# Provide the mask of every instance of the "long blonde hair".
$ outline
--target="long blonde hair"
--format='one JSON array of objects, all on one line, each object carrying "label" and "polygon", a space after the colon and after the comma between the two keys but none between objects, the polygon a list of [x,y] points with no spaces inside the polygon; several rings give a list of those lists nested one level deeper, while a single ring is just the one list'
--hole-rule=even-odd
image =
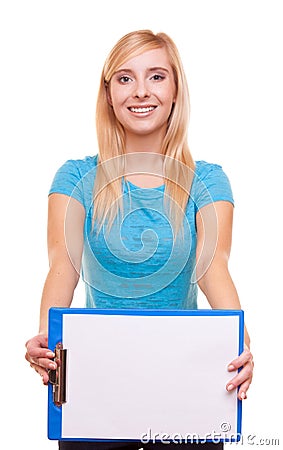
[{"label": "long blonde hair", "polygon": [[98,163],[94,187],[94,205],[93,220],[98,222],[98,231],[106,221],[109,228],[117,216],[118,212],[123,210],[122,200],[122,178],[124,174],[125,133],[123,128],[114,115],[113,109],[107,100],[107,88],[113,75],[126,61],[147,51],[159,48],[166,48],[174,75],[176,87],[176,99],[169,118],[166,133],[160,153],[164,156],[165,200],[168,212],[175,236],[182,227],[183,219],[189,196],[194,170],[194,162],[190,153],[187,140],[187,133],[189,118],[189,93],[186,78],[180,57],[176,46],[170,37],[164,33],[155,34],[149,30],[140,30],[129,33],[120,39],[109,54],[103,67],[97,101],[96,110],[96,123],[98,146]]}]

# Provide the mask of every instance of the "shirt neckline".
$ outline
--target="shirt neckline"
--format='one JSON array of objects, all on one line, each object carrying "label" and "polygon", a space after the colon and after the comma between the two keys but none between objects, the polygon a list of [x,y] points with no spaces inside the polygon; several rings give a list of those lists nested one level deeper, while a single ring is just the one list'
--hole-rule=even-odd
[{"label": "shirt neckline", "polygon": [[123,183],[124,189],[123,187],[124,192],[128,193],[133,197],[146,200],[147,198],[148,200],[160,198],[161,195],[163,198],[165,188],[165,184],[152,188],[143,188],[138,186],[127,180],[123,177]]},{"label": "shirt neckline", "polygon": [[149,187],[147,188],[136,185],[130,181],[125,179],[123,176],[123,179],[124,183],[129,185],[133,190],[151,191],[159,190],[157,191],[163,191],[165,186],[165,183],[162,184],[158,186],[154,187]]}]

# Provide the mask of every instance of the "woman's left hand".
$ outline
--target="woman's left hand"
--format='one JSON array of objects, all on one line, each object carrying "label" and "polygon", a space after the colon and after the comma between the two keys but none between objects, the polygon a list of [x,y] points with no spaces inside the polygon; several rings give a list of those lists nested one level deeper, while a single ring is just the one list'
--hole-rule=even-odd
[{"label": "woman's left hand", "polygon": [[241,368],[241,370],[227,383],[226,387],[227,391],[231,391],[239,386],[238,397],[241,401],[247,398],[247,392],[252,381],[253,373],[253,366],[254,368],[253,358],[252,354],[247,346],[245,344],[245,349],[240,355],[240,356],[233,360],[228,366],[228,371],[231,372],[235,371]]}]

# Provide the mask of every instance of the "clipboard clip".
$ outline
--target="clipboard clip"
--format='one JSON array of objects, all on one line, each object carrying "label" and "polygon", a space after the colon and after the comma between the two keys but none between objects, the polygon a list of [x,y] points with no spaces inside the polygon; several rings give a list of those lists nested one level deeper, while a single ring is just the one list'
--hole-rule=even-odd
[{"label": "clipboard clip", "polygon": [[58,367],[54,370],[49,370],[49,381],[52,385],[53,397],[53,401],[56,406],[62,406],[62,404],[66,402],[66,368],[67,350],[63,348],[62,343],[57,343],[54,352],[55,354],[54,361]]}]

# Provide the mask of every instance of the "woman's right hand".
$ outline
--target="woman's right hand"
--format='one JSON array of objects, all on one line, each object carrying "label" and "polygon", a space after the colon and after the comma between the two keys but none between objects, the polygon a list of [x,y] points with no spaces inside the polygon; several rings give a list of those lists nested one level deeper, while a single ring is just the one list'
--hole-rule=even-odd
[{"label": "woman's right hand", "polygon": [[47,385],[49,378],[48,374],[48,370],[56,369],[56,363],[52,360],[55,355],[48,347],[48,338],[46,334],[40,334],[27,341],[26,346],[27,351],[25,356],[26,360],[30,363],[30,365],[42,378],[43,384]]}]

